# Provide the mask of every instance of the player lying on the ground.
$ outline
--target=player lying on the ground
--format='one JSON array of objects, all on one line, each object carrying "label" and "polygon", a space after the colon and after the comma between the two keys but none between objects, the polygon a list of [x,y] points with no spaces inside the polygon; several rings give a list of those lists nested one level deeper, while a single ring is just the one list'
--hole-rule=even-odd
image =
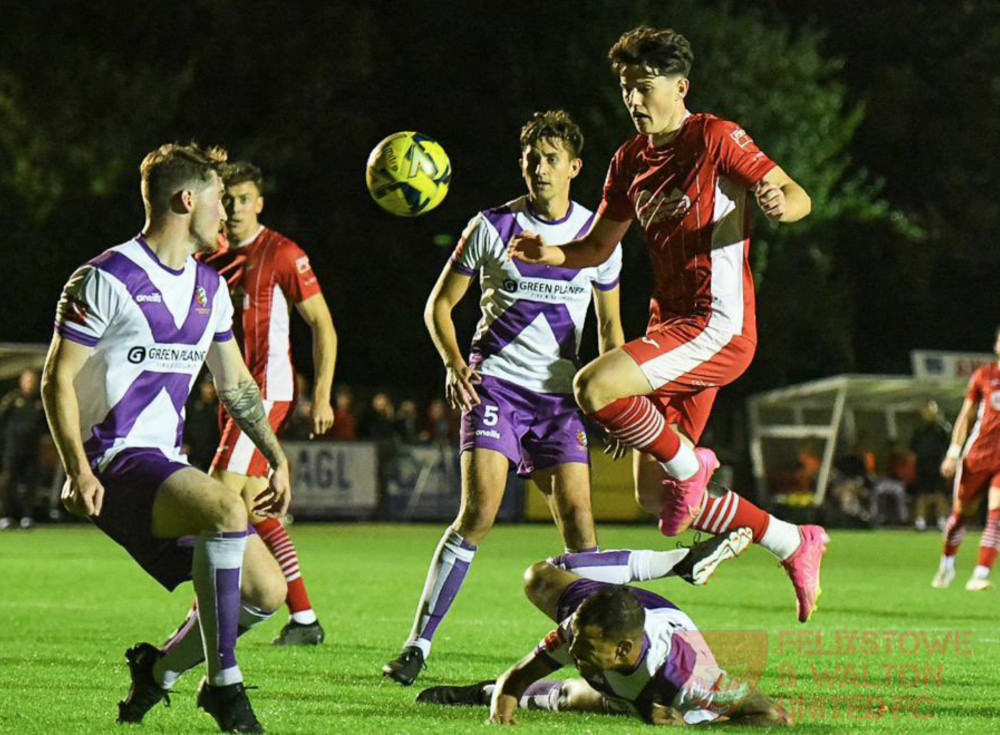
[{"label": "player lying on the ground", "polygon": [[751,210],[747,201],[752,195],[768,220],[793,223],[811,212],[808,193],[766,155],[740,126],[706,113],[690,113],[685,105],[693,56],[689,41],[673,30],[641,27],[622,35],[608,54],[625,103],[638,134],[620,147],[610,165],[594,226],[577,240],[553,248],[540,233],[526,232],[511,241],[510,256],[522,262],[559,268],[596,267],[610,258],[635,220],[642,226],[655,278],[646,335],[600,355],[578,373],[573,386],[579,406],[621,443],[635,450],[636,497],[641,506],[660,518],[660,531],[671,537],[690,527],[716,534],[747,525],[753,529],[755,541],[781,559],[794,585],[800,622],[809,619],[820,592],[820,566],[828,538],[821,526],[797,526],[777,519],[731,491],[708,488],[719,461],[710,449],[697,447],[719,389],[737,379],[748,368],[756,348],[754,285],[749,260]]},{"label": "player lying on the ground", "polygon": [[265,456],[274,473],[253,504],[255,512],[275,518],[286,512],[290,498],[288,462],[268,423],[259,392],[232,337],[232,304],[223,278],[191,256],[196,251],[213,249],[225,213],[221,204],[223,151],[168,144],[148,154],[141,166],[146,223],[140,235],[102,253],[77,270],[66,285],[57,310],[56,329],[44,367],[43,403],[67,476],[62,501],[69,511],[86,517],[129,552],[141,567],[169,591],[191,579],[198,606],[161,651],[144,642],[126,652],[132,680],[131,691],[119,705],[119,723],[138,723],[168,692],[181,674],[205,660],[208,674],[198,690],[197,701],[226,732],[263,732],[247,698],[236,656],[237,637],[270,617],[283,601],[287,590],[281,570],[256,535],[248,535],[247,512],[242,500],[219,482],[189,465],[181,451],[185,402],[206,360],[224,407]]},{"label": "player lying on the ground", "polygon": [[978,563],[966,585],[967,591],[984,591],[994,588],[989,576],[1000,550],[1000,328],[995,333],[994,351],[999,360],[977,369],[970,380],[967,395],[953,429],[951,444],[941,466],[941,473],[946,479],[954,481],[953,507],[944,532],[944,549],[938,570],[932,582],[934,588],[947,588],[955,577],[955,558],[966,533],[966,523],[977,518],[984,495],[988,496],[988,516],[980,544]]},{"label": "player lying on the ground", "polygon": [[[235,305],[234,336],[240,344],[246,362],[260,390],[272,429],[281,438],[294,413],[296,402],[295,370],[290,349],[290,312],[292,304],[311,328],[315,381],[311,410],[314,435],[321,436],[333,425],[333,411],[330,401],[337,351],[337,337],[332,318],[307,254],[293,241],[260,223],[259,216],[264,206],[262,173],[256,165],[245,161],[228,165],[224,170],[227,243],[217,252],[205,255],[202,260],[226,278]],[[243,497],[254,529],[280,564],[288,586],[287,606],[291,617],[274,641],[275,645],[318,645],[326,638],[307,592],[295,545],[280,519],[263,517],[252,512],[253,499],[267,486],[269,463],[232,418],[226,414],[218,451],[212,464],[212,476]]]},{"label": "player lying on the ground", "polygon": [[[588,229],[594,214],[570,199],[570,185],[581,169],[582,132],[565,111],[537,112],[520,131],[521,167],[528,194],[476,216],[465,231],[455,252],[443,271],[428,302],[425,320],[446,369],[446,395],[453,409],[462,409],[461,444],[462,500],[456,519],[444,534],[432,560],[410,634],[400,654],[383,667],[383,674],[404,685],[412,685],[430,654],[434,635],[460,590],[479,547],[491,529],[503,499],[510,469],[531,477],[547,496],[566,551],[595,550],[597,541],[591,509],[589,463],[586,428],[571,392],[577,351],[590,303],[595,305],[602,354],[624,342],[619,313],[620,247],[600,267],[577,270],[541,268],[506,258],[507,242],[525,227],[543,233],[553,242],[568,241]],[[482,313],[467,364],[458,345],[451,311],[467,292],[478,272],[482,293]]]},{"label": "player lying on the ground", "polygon": [[[525,574],[525,591],[530,601],[559,626],[533,651],[494,681],[456,687],[446,686],[425,689],[418,697],[419,702],[452,705],[490,705],[490,722],[505,725],[516,724],[516,708],[613,714],[632,714],[656,725],[679,725],[731,721],[735,724],[769,726],[790,724],[785,710],[745,683],[727,677],[691,618],[667,600],[649,591],[623,586],[627,583],[675,575],[695,584],[704,584],[722,561],[734,558],[750,545],[752,532],[744,527],[686,549],[662,552],[642,550],[570,554],[531,566]],[[544,678],[569,663],[575,665],[583,678],[554,681]]]}]

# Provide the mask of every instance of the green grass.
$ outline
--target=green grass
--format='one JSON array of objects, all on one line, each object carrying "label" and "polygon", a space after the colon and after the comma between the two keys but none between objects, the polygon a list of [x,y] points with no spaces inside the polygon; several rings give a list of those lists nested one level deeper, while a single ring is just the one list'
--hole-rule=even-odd
[{"label": "green grass", "polygon": [[[823,573],[825,592],[814,620],[804,627],[796,622],[791,584],[771,556],[758,548],[722,569],[707,588],[696,589],[670,579],[649,586],[679,604],[706,631],[764,631],[771,643],[762,688],[770,696],[799,702],[796,731],[812,733],[985,733],[993,727],[1000,674],[997,594],[964,592],[963,583],[974,562],[976,537],[966,540],[955,585],[945,592],[929,588],[939,549],[938,534],[835,532]],[[313,598],[329,637],[326,644],[314,650],[278,649],[268,645],[286,618],[283,612],[241,642],[240,658],[259,717],[271,733],[465,733],[479,729],[486,710],[452,710],[413,704],[420,684],[464,683],[494,676],[533,647],[551,626],[520,594],[520,575],[527,564],[558,551],[556,531],[546,525],[501,527],[486,541],[463,591],[439,632],[430,666],[416,687],[404,689],[380,677],[380,666],[396,653],[407,634],[428,561],[442,529],[434,526],[346,525],[298,525],[293,528]],[[0,534],[3,581],[0,597],[0,733],[122,733],[114,723],[115,704],[127,690],[128,676],[122,653],[137,640],[160,642],[182,618],[191,600],[190,586],[169,596],[108,539],[91,528],[73,527]],[[214,733],[214,723],[193,705],[199,675],[193,672],[176,687],[172,707],[153,709],[139,733]],[[637,720],[529,711],[521,714],[521,731],[528,733],[631,733],[644,728]],[[611,526],[601,529],[603,547],[665,547],[668,543],[651,528]],[[906,650],[836,650],[855,632],[882,635],[898,630]],[[932,644],[951,634],[952,647],[943,654],[914,649],[923,634]],[[905,683],[886,683],[886,666],[907,672]],[[814,638],[800,638],[804,633],[824,635],[820,653]]]}]

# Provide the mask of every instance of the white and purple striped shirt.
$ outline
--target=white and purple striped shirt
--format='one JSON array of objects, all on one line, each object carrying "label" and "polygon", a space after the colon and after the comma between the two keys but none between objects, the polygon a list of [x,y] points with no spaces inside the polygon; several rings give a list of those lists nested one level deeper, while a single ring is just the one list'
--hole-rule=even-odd
[{"label": "white and purple striped shirt", "polygon": [[503,379],[540,393],[567,394],[572,393],[572,380],[578,366],[577,353],[593,289],[610,290],[618,286],[622,255],[620,243],[606,262],[599,266],[579,270],[527,264],[507,258],[507,249],[511,239],[526,229],[540,235],[551,245],[564,244],[586,235],[595,217],[591,211],[574,202],[563,219],[551,222],[537,218],[531,210],[528,196],[523,196],[502,206],[481,212],[469,223],[450,262],[452,270],[467,276],[480,275],[482,316],[473,339],[470,364],[484,374]]},{"label": "white and purple striped shirt", "polygon": [[232,303],[224,281],[213,269],[190,258],[179,271],[163,265],[141,236],[106,251],[79,268],[68,280],[57,308],[55,329],[63,338],[94,349],[74,381],[80,408],[81,431],[87,456],[94,469],[104,469],[114,456],[126,448],[156,448],[169,458],[184,461],[181,449],[185,403],[213,340],[219,343],[232,339]]}]

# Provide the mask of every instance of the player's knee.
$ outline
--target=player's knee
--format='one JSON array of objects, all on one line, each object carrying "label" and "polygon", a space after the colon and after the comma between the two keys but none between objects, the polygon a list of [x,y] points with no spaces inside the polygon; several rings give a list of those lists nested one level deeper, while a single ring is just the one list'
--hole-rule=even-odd
[{"label": "player's knee", "polygon": [[483,508],[468,508],[463,511],[453,526],[455,531],[470,543],[477,546],[491,531],[494,521],[494,514]]},{"label": "player's knee", "polygon": [[588,365],[577,373],[573,378],[573,395],[576,399],[576,403],[586,413],[592,413],[599,411],[617,398],[613,376],[609,376],[606,372]]},{"label": "player's knee", "polygon": [[241,497],[227,490],[214,493],[209,505],[206,515],[206,521],[210,530],[218,532],[236,532],[245,531],[248,526],[247,510]]},{"label": "player's knee", "polygon": [[536,604],[544,597],[546,592],[550,586],[549,582],[549,578],[554,567],[548,561],[541,561],[532,565],[525,571],[523,580],[525,593],[528,599]]}]

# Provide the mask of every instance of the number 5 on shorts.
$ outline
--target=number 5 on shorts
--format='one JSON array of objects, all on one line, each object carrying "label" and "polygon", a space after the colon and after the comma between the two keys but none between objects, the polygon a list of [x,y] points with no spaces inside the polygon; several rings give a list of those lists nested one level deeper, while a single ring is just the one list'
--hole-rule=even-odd
[{"label": "number 5 on shorts", "polygon": [[498,406],[494,405],[485,405],[484,408],[483,425],[490,427],[495,426],[498,422],[499,419],[498,414]]}]

